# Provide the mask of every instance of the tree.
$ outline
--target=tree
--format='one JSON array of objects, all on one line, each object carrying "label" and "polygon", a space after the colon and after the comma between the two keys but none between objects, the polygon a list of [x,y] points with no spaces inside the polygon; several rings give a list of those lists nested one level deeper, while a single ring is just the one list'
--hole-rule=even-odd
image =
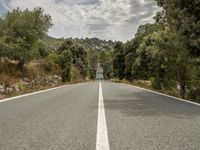
[{"label": "tree", "polygon": [[98,55],[98,51],[91,49],[88,51],[89,66],[89,71],[90,79],[95,80],[96,76],[97,67],[98,61],[98,57],[99,59]]},{"label": "tree", "polygon": [[124,61],[125,65],[124,74],[125,78],[129,80],[131,80],[135,77],[132,74],[132,67],[135,61],[136,57],[136,49],[138,48],[139,44],[137,44],[137,40],[136,38],[134,39],[130,41],[129,41],[123,45],[125,60]]},{"label": "tree", "polygon": [[104,50],[100,52],[99,60],[103,69],[104,73],[103,71],[104,77],[106,79],[110,79],[112,77],[113,71],[113,65],[112,67],[113,61],[113,51],[110,51]]},{"label": "tree", "polygon": [[72,40],[70,39],[66,39],[65,41],[64,39],[64,43],[63,41],[57,51],[61,54],[63,51],[67,50],[72,48],[73,44]]},{"label": "tree", "polygon": [[[188,55],[190,61],[188,62],[191,62],[193,67],[189,66],[186,63],[186,67],[190,67],[194,70],[188,75],[192,78],[191,79],[187,85],[187,87],[190,92],[192,96],[192,98],[196,97],[197,100],[199,96],[200,87],[199,84],[197,84],[200,79],[199,66],[198,68],[199,63],[200,51],[200,23],[199,25],[200,19],[200,1],[198,0],[181,0],[183,1],[177,0],[156,0],[159,6],[164,8],[163,9],[162,18],[166,21],[165,25],[168,25],[173,32],[175,32],[179,40],[179,43],[183,43],[182,47],[188,51],[190,55]],[[184,70],[183,68],[183,72],[179,75],[181,76],[185,76]],[[186,87],[182,86],[182,92]]]},{"label": "tree", "polygon": [[74,44],[71,48],[71,50],[73,58],[73,63],[75,67],[79,69],[81,76],[82,74],[85,78],[88,74],[88,64],[89,66],[88,58],[88,54],[86,50],[83,46],[78,44]]},{"label": "tree", "polygon": [[146,53],[145,54],[146,45],[148,45],[148,41],[147,40],[144,44],[143,42],[144,38],[154,32],[159,30],[160,28],[160,26],[156,24],[144,24],[146,25],[141,25],[138,29],[134,39],[131,39],[133,40],[127,42],[124,46],[125,54],[125,73],[126,79],[130,79],[128,80],[135,79],[139,79],[148,80],[150,75],[148,74],[150,73],[147,65],[148,61],[148,59]]},{"label": "tree", "polygon": [[59,55],[59,66],[60,64],[62,71],[63,69],[62,73],[62,77],[64,81],[70,81],[71,79],[72,74],[71,76],[72,58],[72,54],[70,50],[66,50],[62,52],[63,53]]},{"label": "tree", "polygon": [[151,75],[151,71],[148,65],[150,61],[149,54],[147,50],[148,47],[152,44],[151,39],[152,38],[148,38],[144,37],[142,41],[141,42],[141,43],[136,51],[137,56],[134,63],[132,67],[133,73],[136,77],[136,79],[149,80],[149,79]]},{"label": "tree", "polygon": [[[29,62],[31,60],[35,57],[37,53],[35,50],[35,44],[37,43],[38,39],[41,39],[52,25],[51,21],[51,17],[48,15],[44,14],[44,10],[40,8],[35,8],[34,10],[30,11],[27,9],[23,11],[19,10],[20,9],[15,9],[11,12],[9,12],[1,19],[1,23],[0,27],[1,32],[0,36],[3,47],[4,48],[2,54],[4,57],[8,57],[9,59],[18,61],[18,69],[22,70],[24,66],[24,64]],[[2,24],[3,21],[3,26]]]},{"label": "tree", "polygon": [[88,53],[86,49],[81,45],[77,44],[72,41],[72,39],[66,39],[61,45],[58,49],[57,51],[59,54],[60,65],[63,70],[64,70],[63,75],[64,79],[68,80],[69,82],[71,79],[71,73],[72,65],[78,70],[83,77],[86,77],[88,74],[89,70],[88,65],[89,65],[88,58]]},{"label": "tree", "polygon": [[199,38],[200,32],[200,23],[199,25],[200,19],[200,12],[199,14],[200,8],[200,4],[199,0],[156,0],[159,6],[164,8],[164,17],[165,17],[168,24],[177,34],[180,34],[179,39],[180,37],[180,41],[184,41],[184,45],[193,57],[198,56],[200,56],[200,42]]},{"label": "tree", "polygon": [[48,52],[46,47],[42,40],[39,40],[36,45],[36,51],[38,51],[39,57],[44,58],[48,56]]},{"label": "tree", "polygon": [[144,63],[140,63],[140,68],[143,68],[143,72],[148,74],[148,78],[154,77],[153,78],[153,86],[158,89],[171,89],[172,87],[176,87],[178,81],[181,86],[181,95],[184,99],[186,91],[185,87],[188,85],[188,84],[190,80],[190,76],[191,72],[190,67],[190,62],[187,51],[184,47],[182,42],[180,42],[178,37],[176,33],[172,31],[167,27],[165,28],[167,29],[156,32],[154,32],[146,37],[145,37],[138,50],[139,55],[137,59],[143,59],[140,57],[143,57]]},{"label": "tree", "polygon": [[45,61],[43,65],[44,65],[44,69],[48,74],[52,74],[50,73],[55,74],[61,74],[61,68],[58,63],[59,63],[59,56],[54,52],[50,53],[49,52],[48,56]]},{"label": "tree", "polygon": [[64,81],[70,81],[71,79],[71,71],[72,67],[73,57],[71,50],[71,48],[73,44],[71,40],[68,39],[64,41],[58,49],[57,51],[58,53],[58,63],[60,66],[62,70],[62,77]]},{"label": "tree", "polygon": [[114,52],[113,65],[113,69],[115,76],[119,78],[119,79],[123,79],[124,77],[124,70],[125,66],[124,61],[123,44],[120,42],[118,42],[114,48]]}]

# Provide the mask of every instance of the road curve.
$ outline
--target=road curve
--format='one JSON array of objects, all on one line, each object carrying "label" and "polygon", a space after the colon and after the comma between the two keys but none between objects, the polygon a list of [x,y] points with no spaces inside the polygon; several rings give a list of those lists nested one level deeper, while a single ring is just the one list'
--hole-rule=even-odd
[{"label": "road curve", "polygon": [[[84,83],[71,85],[61,88],[37,94],[11,100],[0,103],[0,150],[88,150],[96,150],[97,127],[98,117],[99,82],[93,83]],[[200,107],[198,106],[153,93],[136,88],[131,85],[102,82],[102,92],[104,104],[108,139],[110,150],[153,150],[157,149],[166,150],[200,150]]]}]

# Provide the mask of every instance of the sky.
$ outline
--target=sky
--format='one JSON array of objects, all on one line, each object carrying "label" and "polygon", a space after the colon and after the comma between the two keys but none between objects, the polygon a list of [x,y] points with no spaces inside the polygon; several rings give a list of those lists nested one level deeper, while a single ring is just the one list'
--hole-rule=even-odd
[{"label": "sky", "polygon": [[36,7],[42,7],[45,11],[45,13],[52,15],[53,25],[48,34],[53,37],[59,38],[64,37],[74,37],[82,38],[89,37],[95,37],[108,40],[122,41],[124,42],[133,38],[139,26],[140,25],[154,22],[153,17],[159,10],[154,0],[0,0],[0,13],[1,15],[15,8],[25,9],[27,8],[32,9]]}]

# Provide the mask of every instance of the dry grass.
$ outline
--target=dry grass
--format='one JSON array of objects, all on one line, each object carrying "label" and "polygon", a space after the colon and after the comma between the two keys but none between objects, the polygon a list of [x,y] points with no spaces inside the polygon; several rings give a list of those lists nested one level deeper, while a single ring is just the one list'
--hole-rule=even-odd
[{"label": "dry grass", "polygon": [[42,77],[47,76],[47,74],[44,69],[42,63],[31,63],[25,66],[23,70],[23,71],[18,70],[17,67],[17,62],[5,60],[1,60],[0,63],[0,85],[3,85],[5,88],[10,87],[15,84],[16,85],[19,87],[20,91],[18,92],[15,91],[11,92],[6,92],[6,90],[3,94],[5,95],[1,95],[0,93],[0,99],[7,97],[9,97],[26,93],[29,93],[35,91],[52,87],[52,85],[43,84],[39,85],[35,85],[31,88],[29,88],[21,83],[24,78],[34,79],[37,77]]},{"label": "dry grass", "polygon": [[19,95],[33,92],[51,88],[64,85],[69,84],[84,82],[85,82],[82,77],[78,69],[77,69],[73,67],[72,70],[72,81],[70,82],[64,83],[60,82],[56,84],[47,83],[45,82],[38,85],[33,85],[30,89],[29,87],[24,85],[23,83],[23,79],[25,78],[29,78],[30,80],[34,80],[37,78],[48,78],[50,74],[51,75],[59,75],[61,74],[61,70],[59,66],[55,64],[48,64],[45,60],[41,60],[41,61],[32,62],[29,64],[25,65],[23,71],[21,71],[17,70],[17,62],[11,61],[0,61],[0,85],[7,87],[5,88],[10,87],[14,84],[17,85],[20,90],[19,92],[14,91],[9,93],[4,92],[2,96],[0,93],[0,99]]},{"label": "dry grass", "polygon": [[72,72],[71,70],[72,74],[72,81],[77,83],[83,81],[83,79],[79,71],[79,70],[74,67],[72,67]]},{"label": "dry grass", "polygon": [[177,97],[181,98],[180,97],[180,95],[178,89],[174,88],[173,88],[169,90],[157,90],[152,87],[152,83],[149,81],[140,80],[136,80],[130,81],[126,80],[112,79],[111,82],[120,83],[130,84],[136,86],[152,90],[163,93],[169,95]]}]

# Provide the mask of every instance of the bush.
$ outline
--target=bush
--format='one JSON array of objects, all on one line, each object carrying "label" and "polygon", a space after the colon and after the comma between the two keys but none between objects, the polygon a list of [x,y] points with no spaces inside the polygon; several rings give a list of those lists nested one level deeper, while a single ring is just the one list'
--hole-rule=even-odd
[{"label": "bush", "polygon": [[90,69],[89,72],[90,78],[91,80],[95,80],[96,76],[96,69]]},{"label": "bush", "polygon": [[57,64],[50,62],[45,62],[41,64],[41,66],[46,73],[51,74],[55,74],[60,75],[62,71],[61,70],[60,66]]},{"label": "bush", "polygon": [[72,81],[77,82],[78,82],[82,81],[82,77],[78,69],[74,67],[72,67],[72,72],[71,70],[72,74],[71,72],[72,76]]},{"label": "bush", "polygon": [[176,87],[177,83],[176,81],[168,79],[163,77],[164,78],[156,77],[154,78],[150,78],[151,84],[152,82],[152,86],[154,89],[161,90],[166,90],[171,89],[175,87]]},{"label": "bush", "polygon": [[196,101],[200,102],[200,81],[192,81],[195,83],[191,83],[191,86],[189,88],[188,98],[195,100],[198,100]]},{"label": "bush", "polygon": [[7,60],[3,61],[0,61],[0,73],[8,74],[11,75],[15,75],[17,68],[17,64],[13,62],[11,62]]}]

